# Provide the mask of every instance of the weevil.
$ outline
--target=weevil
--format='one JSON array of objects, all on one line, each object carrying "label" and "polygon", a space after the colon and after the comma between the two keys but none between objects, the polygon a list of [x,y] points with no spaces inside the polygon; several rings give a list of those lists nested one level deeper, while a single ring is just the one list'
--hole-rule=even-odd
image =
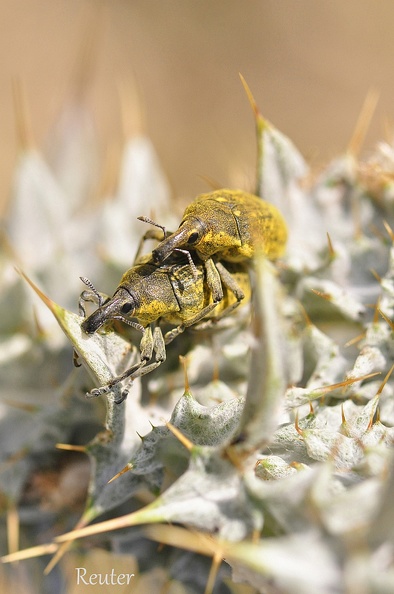
[{"label": "weevil", "polygon": [[[208,285],[211,291],[214,302],[219,302],[223,296],[223,284],[230,287],[239,302],[243,299],[242,289],[233,283],[221,261],[232,262],[246,262],[252,259],[257,252],[262,253],[271,261],[282,255],[285,249],[287,238],[287,228],[283,217],[276,207],[256,196],[239,190],[222,189],[213,192],[200,195],[186,208],[178,230],[171,234],[166,234],[165,229],[159,225],[163,229],[164,238],[152,252],[152,258],[154,262],[161,264],[177,249],[193,250],[205,264]],[[153,222],[145,217],[139,218],[148,222]]]},{"label": "weevil", "polygon": [[[190,258],[181,252],[174,251],[161,266],[154,262],[151,255],[142,258],[124,274],[114,294],[111,298],[99,293],[87,278],[80,279],[90,288],[82,292],[79,303],[80,313],[85,318],[81,325],[82,330],[90,336],[111,320],[119,320],[133,327],[143,333],[140,345],[140,361],[112,380],[107,385],[92,389],[89,396],[98,396],[109,392],[113,386],[129,378],[133,379],[154,371],[166,358],[166,346],[187,328],[191,326],[196,328],[209,327],[233,311],[238,303],[232,291],[225,285],[222,300],[215,303],[207,284],[204,264],[194,253],[192,258],[193,266],[190,265]],[[248,301],[251,291],[248,271],[240,264],[228,264],[227,273],[242,289]],[[86,318],[85,302],[92,302],[98,305],[97,309]],[[171,324],[176,327],[163,334],[160,322]],[[127,397],[127,390],[123,390],[120,403]]]}]

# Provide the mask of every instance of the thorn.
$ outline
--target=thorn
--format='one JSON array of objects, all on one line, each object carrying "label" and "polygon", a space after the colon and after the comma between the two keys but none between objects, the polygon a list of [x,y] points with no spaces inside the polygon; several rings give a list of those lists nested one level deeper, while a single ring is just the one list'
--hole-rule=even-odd
[{"label": "thorn", "polygon": [[303,437],[304,433],[302,429],[300,428],[299,423],[299,414],[297,409],[295,419],[295,429],[300,436]]},{"label": "thorn", "polygon": [[58,549],[58,545],[55,543],[48,543],[50,544],[45,544],[18,551],[14,553],[7,555],[1,557],[1,563],[9,563],[32,558],[44,555],[49,554],[55,553]]},{"label": "thorn", "polygon": [[61,443],[57,443],[55,446],[57,449],[69,451],[73,451],[77,452],[86,453],[86,446],[81,446],[69,444]]},{"label": "thorn", "polygon": [[218,381],[220,376],[219,369],[219,364],[218,359],[219,358],[215,357],[213,363],[213,367],[212,380],[213,382],[217,382]]},{"label": "thorn", "polygon": [[329,253],[330,260],[334,260],[336,256],[336,253],[333,247],[333,245],[329,234],[327,231],[327,237]]},{"label": "thorn", "polygon": [[363,333],[349,340],[349,341],[345,343],[344,347],[346,348],[355,344],[366,337],[366,332],[363,332]]},{"label": "thorn", "polygon": [[68,541],[70,542],[61,543],[63,544],[59,545],[54,555],[50,561],[44,569],[43,573],[44,575],[48,575],[57,564],[71,546],[72,545],[72,541]]},{"label": "thorn", "polygon": [[127,139],[143,135],[145,134],[146,126],[146,116],[142,91],[137,81],[135,76],[131,76],[127,81],[123,81],[118,84],[118,90],[121,109],[122,123],[124,137]]},{"label": "thorn", "polygon": [[213,557],[211,566],[207,582],[205,589],[204,594],[212,594],[215,583],[221,563],[222,563],[222,557],[223,553],[220,549],[215,552]]},{"label": "thorn", "polygon": [[27,102],[25,89],[23,83],[18,79],[13,81],[12,87],[16,127],[16,134],[19,147],[23,152],[33,148],[35,143],[34,142],[31,124],[31,118]]},{"label": "thorn", "polygon": [[356,382],[365,380],[380,374],[380,372],[374,372],[365,375],[354,378],[349,378],[341,382],[318,388],[315,388],[312,392],[316,392],[322,395],[326,395],[326,394],[339,388],[346,387]]},{"label": "thorn", "polygon": [[248,84],[247,83],[245,79],[241,73],[239,73],[240,78],[246,94],[251,107],[254,113],[256,120],[262,117],[261,116],[261,115],[256,102]]},{"label": "thorn", "polygon": [[386,230],[391,240],[394,242],[394,232],[390,226],[387,221],[384,220],[383,223]]},{"label": "thorn", "polygon": [[[138,436],[141,440],[142,441],[144,441],[144,436],[140,435],[138,431],[136,431],[136,432]],[[153,428],[153,425],[152,426]]]},{"label": "thorn", "polygon": [[345,416],[344,409],[344,405],[342,402],[341,407],[341,413],[342,425],[344,425],[344,427],[347,423]]},{"label": "thorn", "polygon": [[18,511],[15,504],[12,502],[7,510],[7,538],[8,548],[9,554],[15,554],[19,549],[19,527],[20,527]]},{"label": "thorn", "polygon": [[377,406],[375,414],[376,423],[380,423],[381,419],[380,406]]},{"label": "thorn", "polygon": [[102,5],[97,7],[90,7],[84,17],[83,29],[81,33],[81,39],[73,69],[70,87],[74,100],[79,101],[85,96],[97,61],[97,55],[100,38],[99,36],[102,32]]},{"label": "thorn", "polygon": [[194,446],[193,444],[185,435],[169,422],[167,422],[165,423],[167,427],[182,444],[190,451],[192,450]]},{"label": "thorn", "polygon": [[378,299],[378,300],[374,307],[374,313],[373,320],[373,324],[377,325],[379,320],[380,302],[380,295]]},{"label": "thorn", "polygon": [[313,324],[305,308],[302,303],[299,303],[301,310],[307,326],[312,326]]},{"label": "thorn", "polygon": [[309,406],[310,410],[309,414],[313,416],[315,415],[315,413],[312,401],[309,401]]},{"label": "thorn", "polygon": [[107,144],[103,158],[103,164],[101,170],[101,174],[98,183],[97,191],[93,199],[95,207],[102,199],[115,196],[119,181],[122,156],[122,148],[119,142],[113,141]]},{"label": "thorn", "polygon": [[187,367],[187,361],[186,357],[182,356],[179,356],[179,360],[182,366],[183,366],[184,376],[184,393],[190,393],[190,386],[188,378]]},{"label": "thorn", "polygon": [[376,395],[376,396],[380,396],[391,375],[394,369],[394,364],[393,364],[383,380]]},{"label": "thorn", "polygon": [[331,302],[332,298],[332,297],[330,294],[326,293],[324,293],[315,289],[311,289],[312,292],[318,296],[330,302]]},{"label": "thorn", "polygon": [[218,190],[224,187],[222,183],[221,185],[217,180],[209,176],[201,174],[197,176],[203,181],[213,190]]},{"label": "thorn", "polygon": [[[48,575],[51,571],[57,564],[68,550],[72,546],[73,540],[57,545],[57,549],[53,557],[44,569],[44,575]],[[81,529],[86,526],[88,516],[83,515],[77,523],[73,530]]]},{"label": "thorn", "polygon": [[367,94],[356,123],[354,131],[347,148],[347,152],[356,158],[359,154],[376,108],[379,97],[379,93],[375,89],[370,89]]},{"label": "thorn", "polygon": [[379,283],[381,283],[382,279],[380,275],[377,272],[377,271],[372,268],[371,267],[370,271],[375,278]]},{"label": "thorn", "polygon": [[393,331],[394,331],[394,322],[388,318],[380,308],[377,309],[377,310],[381,316],[388,324]]},{"label": "thorn", "polygon": [[125,467],[110,479],[108,480],[107,484],[109,484],[124,474],[133,469],[133,465],[132,463],[128,463]]},{"label": "thorn", "polygon": [[37,335],[37,337],[41,338],[45,338],[46,337],[46,333],[41,323],[40,322],[39,317],[37,313],[37,309],[35,305],[33,305],[33,312],[34,324]]}]

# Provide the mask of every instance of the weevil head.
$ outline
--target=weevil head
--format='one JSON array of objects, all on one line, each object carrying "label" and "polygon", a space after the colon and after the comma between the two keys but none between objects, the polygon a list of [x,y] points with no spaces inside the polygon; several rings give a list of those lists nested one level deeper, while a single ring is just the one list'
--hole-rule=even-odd
[{"label": "weevil head", "polygon": [[115,293],[114,296],[105,303],[84,320],[81,326],[82,330],[87,334],[93,334],[108,321],[113,320],[120,320],[129,323],[128,317],[133,315],[137,306],[135,297],[130,292],[121,286]]},{"label": "weevil head", "polygon": [[182,222],[178,230],[162,241],[152,252],[152,258],[155,263],[162,263],[176,248],[187,249],[196,249],[207,230],[204,224],[199,218],[193,217],[187,217]]},{"label": "weevil head", "polygon": [[161,242],[153,252],[154,261],[161,264],[175,248],[195,250],[201,259],[206,260],[218,252],[239,246],[241,242],[237,222],[232,212],[231,206],[225,200],[221,200],[219,196],[207,194],[198,198],[186,209],[183,220],[177,231]]}]

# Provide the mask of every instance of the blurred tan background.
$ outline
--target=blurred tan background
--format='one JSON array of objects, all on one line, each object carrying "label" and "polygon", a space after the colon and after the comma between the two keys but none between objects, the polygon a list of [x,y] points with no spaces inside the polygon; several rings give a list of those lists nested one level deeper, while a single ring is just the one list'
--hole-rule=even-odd
[{"label": "blurred tan background", "polygon": [[369,89],[374,88],[380,92],[379,104],[367,138],[366,147],[385,135],[385,124],[393,118],[394,5],[392,0],[175,0],[0,0],[0,206],[4,206],[8,197],[17,148],[11,81],[16,78],[22,81],[27,94],[34,138],[39,146],[44,146],[49,132],[68,93],[84,41],[96,36],[97,45],[94,63],[88,82],[86,98],[92,110],[97,128],[99,153],[103,164],[108,147],[121,142],[121,124],[118,85],[135,77],[142,90],[148,132],[155,145],[176,197],[189,198],[208,187],[199,175],[212,177],[224,185],[236,182],[253,188],[255,152],[253,117],[238,76],[240,71],[247,80],[264,115],[291,138],[310,161],[317,165],[346,148],[364,99]]}]

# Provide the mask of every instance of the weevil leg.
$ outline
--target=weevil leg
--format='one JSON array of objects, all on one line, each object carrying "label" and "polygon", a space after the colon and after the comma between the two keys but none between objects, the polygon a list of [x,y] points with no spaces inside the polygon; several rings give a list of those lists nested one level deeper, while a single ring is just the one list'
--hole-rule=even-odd
[{"label": "weevil leg", "polygon": [[149,361],[152,357],[154,352],[156,361],[163,362],[166,358],[166,351],[164,339],[161,329],[157,324],[154,328],[153,334],[150,326],[146,327],[142,338],[140,344],[140,351],[142,360]]},{"label": "weevil leg", "polygon": [[231,313],[239,306],[240,302],[236,301],[223,310],[221,313],[214,317],[196,324],[195,329],[198,330],[205,330],[213,327],[222,319],[227,316]]},{"label": "weevil leg", "polygon": [[237,300],[237,305],[243,300],[245,296],[242,290],[231,274],[225,267],[221,262],[216,262],[216,268],[220,276],[222,282],[235,296]]},{"label": "weevil leg", "polygon": [[164,337],[164,341],[166,345],[173,341],[176,337],[182,333],[189,327],[196,324],[210,313],[217,305],[217,303],[211,303],[204,308],[196,315],[185,323],[181,324],[173,329],[166,333]]},{"label": "weevil leg", "polygon": [[[98,397],[109,392],[117,384],[127,379],[133,380],[144,375],[157,368],[166,358],[166,351],[164,338],[161,330],[159,326],[155,326],[153,334],[149,325],[145,330],[140,345],[141,360],[123,373],[112,380],[107,384],[98,388],[93,388],[87,395],[88,398]],[[121,398],[114,402],[118,405],[126,399],[128,392],[127,387],[122,393]],[[146,364],[152,357],[155,352],[155,362],[148,365]]]},{"label": "weevil leg", "polygon": [[207,284],[211,292],[214,303],[220,302],[223,298],[223,292],[222,283],[219,272],[212,258],[208,258],[204,263],[206,272],[206,276]]},{"label": "weevil leg", "polygon": [[79,361],[79,356],[78,352],[74,349],[73,350],[73,366],[77,368],[82,366],[82,365]]},{"label": "weevil leg", "polygon": [[135,256],[134,260],[134,264],[137,263],[141,256],[145,242],[149,240],[154,240],[158,242],[162,241],[163,239],[163,233],[161,232],[157,229],[150,229],[141,237]]},{"label": "weevil leg", "polygon": [[233,312],[238,307],[245,296],[235,279],[223,265],[223,264],[217,261],[216,266],[220,275],[221,280],[228,290],[229,290],[233,293],[237,300],[225,308],[216,316],[199,324],[196,329],[203,330],[214,326],[219,321]]},{"label": "weevil leg", "polygon": [[166,345],[164,337],[161,328],[157,325],[154,329],[153,339],[154,343],[155,361],[161,363],[166,360]]},{"label": "weevil leg", "polygon": [[[98,388],[94,388],[89,392],[85,395],[89,398],[94,398],[109,393],[114,386],[119,383],[129,378],[137,371],[146,364],[146,361],[140,361],[131,367],[120,375],[114,378],[107,384]],[[122,400],[117,401],[117,403],[122,401],[126,398],[122,396]]]},{"label": "weevil leg", "polygon": [[148,361],[152,358],[153,351],[154,347],[154,341],[152,333],[150,326],[147,326],[144,332],[140,342],[140,354],[141,360]]},{"label": "weevil leg", "polygon": [[[148,365],[142,367],[133,374],[133,379],[144,376],[145,375],[158,368],[162,363],[162,361],[156,361]],[[118,401],[115,402],[118,403]]]}]

